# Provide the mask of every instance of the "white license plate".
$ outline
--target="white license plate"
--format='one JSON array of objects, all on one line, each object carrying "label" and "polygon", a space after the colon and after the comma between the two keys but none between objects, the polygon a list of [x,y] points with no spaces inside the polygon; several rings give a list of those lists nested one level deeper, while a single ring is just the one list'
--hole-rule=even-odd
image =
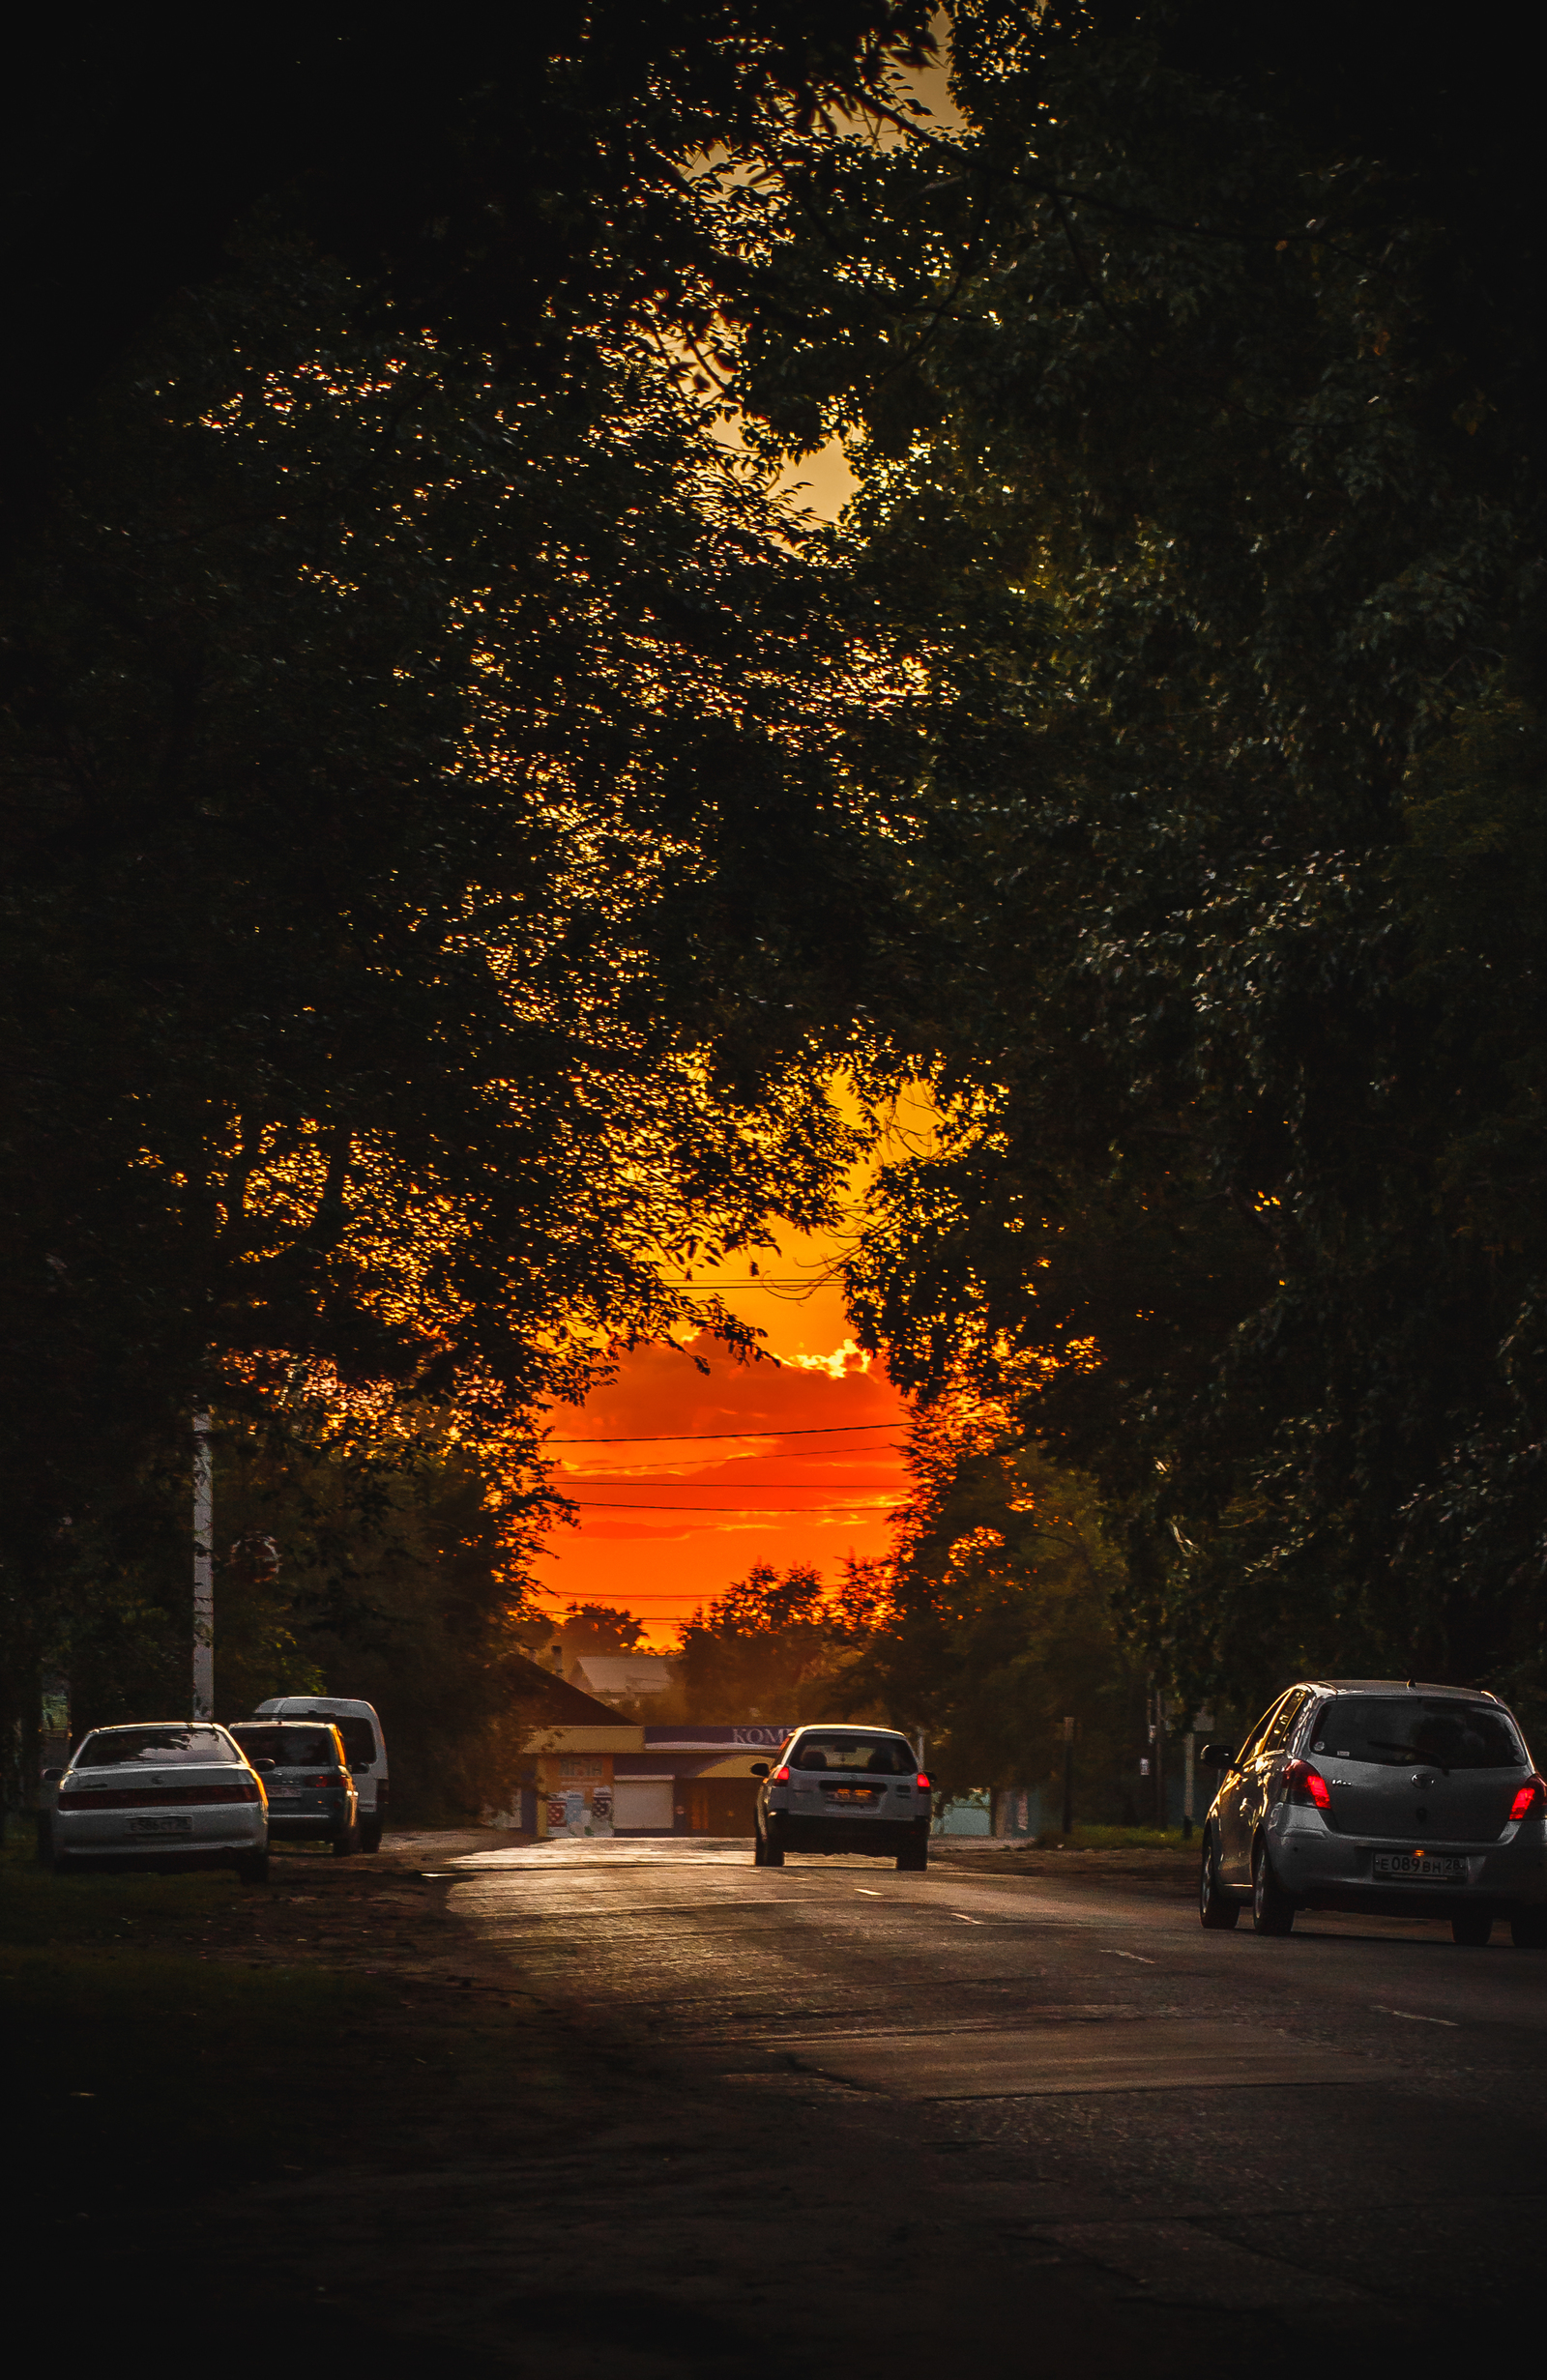
[{"label": "white license plate", "polygon": [[128,1831],[138,1834],[159,1835],[191,1835],[194,1823],[190,1815],[130,1817]]},{"label": "white license plate", "polygon": [[1468,1875],[1468,1862],[1464,1856],[1413,1855],[1396,1853],[1375,1853],[1373,1857],[1373,1873],[1376,1878],[1399,1878],[1437,1882],[1466,1882]]},{"label": "white license plate", "polygon": [[270,1802],[280,1799],[303,1799],[302,1788],[269,1787],[267,1796]]}]

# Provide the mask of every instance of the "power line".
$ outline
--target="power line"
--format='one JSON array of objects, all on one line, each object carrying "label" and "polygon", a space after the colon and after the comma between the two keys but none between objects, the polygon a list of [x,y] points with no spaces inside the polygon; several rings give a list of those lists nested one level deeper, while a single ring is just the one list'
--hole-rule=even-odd
[{"label": "power line", "polygon": [[[659,1463],[636,1464],[629,1477],[610,1484],[631,1484],[639,1474],[657,1471],[678,1472],[688,1466],[702,1467],[704,1461],[715,1460],[722,1462],[764,1460],[769,1458],[750,1455],[738,1458],[678,1458]],[[809,1449],[790,1449],[781,1452],[780,1459],[829,1461],[847,1459],[842,1450]],[[563,1466],[577,1484],[604,1484],[577,1467]],[[878,1448],[859,1450],[863,1453],[904,1451],[898,1445],[890,1449]],[[684,1482],[683,1484],[715,1484],[711,1482]],[[726,1480],[726,1486],[739,1483]]]},{"label": "power line", "polygon": [[553,1445],[717,1441],[730,1441],[757,1437],[779,1437],[799,1436],[850,1434],[895,1427],[894,1418],[862,1425],[833,1425],[782,1429],[777,1427],[761,1429],[749,1428],[719,1433],[645,1434],[629,1436],[578,1437],[557,1437],[546,1439],[544,1443]]},{"label": "power line", "polygon": [[[880,1493],[890,1493],[891,1488],[907,1488],[907,1479],[893,1480],[726,1480],[726,1488],[809,1488],[811,1495],[832,1494],[834,1488],[846,1488],[859,1495],[868,1488],[875,1488]],[[638,1480],[581,1480],[581,1488],[638,1488]],[[716,1488],[716,1480],[683,1480],[683,1488]],[[672,1480],[661,1480],[661,1488],[669,1488]]]},{"label": "power line", "polygon": [[605,1510],[631,1510],[649,1512],[693,1512],[724,1515],[744,1512],[782,1512],[795,1514],[819,1515],[829,1512],[878,1513],[884,1509],[880,1504],[841,1503],[806,1506],[786,1506],[760,1502],[748,1504],[710,1506],[646,1503],[631,1501],[598,1503],[590,1499],[570,1499],[578,1508]]}]

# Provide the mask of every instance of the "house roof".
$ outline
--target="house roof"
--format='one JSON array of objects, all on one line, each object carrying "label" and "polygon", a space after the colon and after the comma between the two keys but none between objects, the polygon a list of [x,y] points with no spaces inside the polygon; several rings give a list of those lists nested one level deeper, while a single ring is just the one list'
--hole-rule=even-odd
[{"label": "house roof", "polygon": [[577,1658],[574,1674],[598,1694],[626,1696],[665,1690],[673,1682],[674,1665],[664,1656],[584,1654]]},{"label": "house roof", "polygon": [[518,1657],[515,1667],[522,1703],[536,1725],[551,1727],[618,1727],[619,1722],[617,1711],[535,1662]]}]

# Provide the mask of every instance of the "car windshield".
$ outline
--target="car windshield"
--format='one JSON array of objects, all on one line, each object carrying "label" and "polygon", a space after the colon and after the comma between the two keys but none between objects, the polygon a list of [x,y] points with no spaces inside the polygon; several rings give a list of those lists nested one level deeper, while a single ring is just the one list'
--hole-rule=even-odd
[{"label": "car windshield", "polygon": [[290,1726],[236,1727],[232,1731],[249,1761],[272,1761],[278,1767],[337,1765],[337,1751],[330,1730]]},{"label": "car windshield", "polygon": [[1497,1707],[1412,1698],[1342,1697],[1325,1706],[1316,1719],[1311,1753],[1390,1767],[1423,1762],[1445,1770],[1519,1768],[1526,1765],[1522,1749],[1506,1717]]},{"label": "car windshield", "polygon": [[919,1768],[916,1755],[904,1737],[880,1734],[821,1733],[803,1736],[797,1747],[792,1765],[801,1770],[829,1770],[913,1777]]},{"label": "car windshield", "polygon": [[118,1728],[94,1732],[81,1747],[73,1765],[82,1768],[106,1768],[144,1763],[160,1767],[183,1764],[230,1763],[236,1756],[223,1732],[213,1727],[166,1726]]}]

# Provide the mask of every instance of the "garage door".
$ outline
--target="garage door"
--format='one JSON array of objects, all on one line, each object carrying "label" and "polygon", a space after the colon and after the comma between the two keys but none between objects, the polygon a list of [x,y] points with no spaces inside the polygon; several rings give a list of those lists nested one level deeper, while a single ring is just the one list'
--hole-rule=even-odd
[{"label": "garage door", "polygon": [[724,1837],[750,1836],[755,1832],[755,1801],[757,1786],[753,1780],[713,1779],[692,1782],[688,1788],[688,1823],[690,1831]]},{"label": "garage door", "polygon": [[673,1781],[665,1780],[623,1778],[614,1781],[614,1831],[671,1831],[673,1827]]}]

